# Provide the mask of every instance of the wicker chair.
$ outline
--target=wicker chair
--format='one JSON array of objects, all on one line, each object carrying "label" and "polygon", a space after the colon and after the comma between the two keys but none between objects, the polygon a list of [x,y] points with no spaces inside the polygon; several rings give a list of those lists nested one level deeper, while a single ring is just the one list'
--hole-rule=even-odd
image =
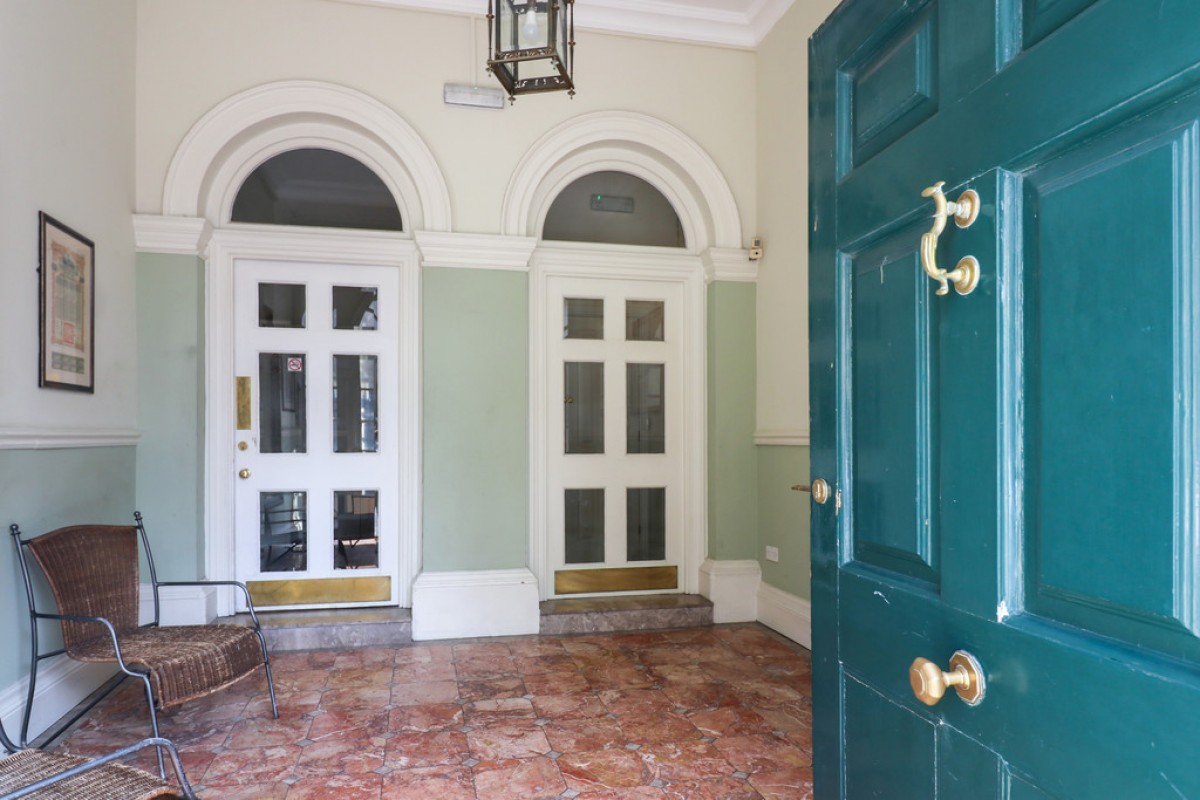
[{"label": "wicker chair", "polygon": [[[28,745],[28,729],[40,661],[63,653],[78,661],[115,663],[123,674],[142,681],[148,701],[153,739],[160,737],[156,708],[164,710],[216,692],[263,668],[275,718],[279,715],[266,643],[245,584],[229,581],[158,582],[141,513],[135,513],[135,526],[83,525],[61,528],[31,539],[23,539],[17,524],[10,527],[25,583],[31,622],[31,660],[28,696],[20,734],[20,746]],[[250,611],[252,626],[222,624],[175,626],[159,626],[159,586],[197,586],[201,585],[230,585],[240,587]],[[139,626],[138,538],[145,550],[154,602],[153,621]],[[47,580],[58,607],[59,614],[38,612],[26,550],[32,553]],[[60,620],[64,647],[40,653],[38,639],[39,620]],[[103,698],[103,692],[42,740],[49,743]],[[160,775],[166,776],[160,749],[159,754]]]},{"label": "wicker chair", "polygon": [[[0,760],[0,800],[15,800],[22,797],[31,800],[149,800],[153,798],[196,798],[183,770],[178,752],[170,741],[163,739],[146,739],[132,746],[93,760],[65,754],[49,753],[36,749],[20,750],[10,739],[0,723],[0,744],[9,755]],[[158,747],[160,759],[162,750],[166,749],[174,768],[178,786],[172,786],[159,778],[142,770],[116,762],[147,747]]]}]

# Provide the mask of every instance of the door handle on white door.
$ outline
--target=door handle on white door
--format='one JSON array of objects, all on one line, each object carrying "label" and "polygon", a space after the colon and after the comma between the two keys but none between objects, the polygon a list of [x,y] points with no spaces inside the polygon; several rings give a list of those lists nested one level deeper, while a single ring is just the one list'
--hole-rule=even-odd
[{"label": "door handle on white door", "polygon": [[251,472],[248,468],[243,468],[238,472],[238,476],[242,479],[247,479],[251,476]]}]

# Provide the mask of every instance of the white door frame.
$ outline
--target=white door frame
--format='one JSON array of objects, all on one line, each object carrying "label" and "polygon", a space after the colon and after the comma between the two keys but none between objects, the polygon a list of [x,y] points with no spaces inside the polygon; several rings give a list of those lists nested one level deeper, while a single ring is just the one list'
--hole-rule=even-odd
[{"label": "white door frame", "polygon": [[683,520],[680,592],[698,593],[701,566],[707,551],[707,502],[706,469],[707,460],[706,321],[705,267],[701,256],[664,248],[541,242],[530,261],[530,420],[530,569],[537,578],[541,600],[553,594],[553,567],[549,560],[548,500],[548,357],[547,281],[550,276],[674,282],[683,286],[683,403],[681,449],[683,465]]},{"label": "white door frame", "polygon": [[[418,248],[410,235],[362,231],[333,231],[246,225],[215,230],[209,244],[205,295],[206,397],[205,426],[206,470],[205,559],[206,575],[213,580],[235,580],[234,506],[235,452],[232,433],[235,426],[233,267],[237,259],[276,260],[390,266],[400,270],[400,340],[397,344],[400,402],[398,445],[399,559],[396,574],[398,604],[411,606],[411,587],[421,565],[420,307],[420,268]],[[236,602],[231,590],[218,593],[217,614],[233,614]]]}]

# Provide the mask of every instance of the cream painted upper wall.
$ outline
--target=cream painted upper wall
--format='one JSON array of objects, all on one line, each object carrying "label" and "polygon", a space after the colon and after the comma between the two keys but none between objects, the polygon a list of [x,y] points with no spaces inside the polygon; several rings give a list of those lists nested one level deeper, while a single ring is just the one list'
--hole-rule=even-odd
[{"label": "cream painted upper wall", "polygon": [[140,0],[138,7],[137,118],[137,209],[144,213],[160,213],[165,175],[180,141],[202,115],[222,100],[252,87],[279,80],[308,78],[355,88],[382,101],[412,125],[430,147],[450,187],[454,230],[490,234],[500,230],[500,206],[512,171],[533,142],[555,126],[579,114],[600,110],[630,110],[653,115],[681,129],[708,151],[730,184],[749,238],[755,216],[755,55],[748,51],[647,40],[578,31],[575,76],[579,94],[572,100],[563,93],[519,98],[514,106],[498,112],[450,107],[441,101],[444,82],[499,85],[484,73],[486,21],[482,13],[476,18],[318,0]]},{"label": "cream painted upper wall", "polygon": [[[130,216],[134,201],[134,72],[135,0],[80,3],[75,0],[3,0],[0,10],[0,208],[0,400],[0,428],[133,430],[136,422],[136,334],[134,314],[134,247]],[[38,315],[38,210],[42,210],[96,243],[95,395],[37,387]]]},{"label": "cream painted upper wall", "polygon": [[757,431],[807,435],[809,431],[808,328],[807,302],[808,220],[808,149],[807,130],[808,38],[836,6],[839,0],[797,0],[758,48],[758,114],[757,125],[758,176],[757,229],[764,241],[765,255],[760,263],[757,299],[758,378],[757,383]]}]

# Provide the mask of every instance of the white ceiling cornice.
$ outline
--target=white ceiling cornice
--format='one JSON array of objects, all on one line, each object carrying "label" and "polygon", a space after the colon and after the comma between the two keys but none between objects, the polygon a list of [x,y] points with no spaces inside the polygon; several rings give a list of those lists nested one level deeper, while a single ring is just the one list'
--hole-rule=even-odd
[{"label": "white ceiling cornice", "polygon": [[[749,49],[756,47],[795,0],[708,0],[705,4],[693,0],[575,0],[575,24],[580,29]],[[479,16],[486,15],[487,0],[335,0],[341,2],[414,9],[435,12]]]}]

